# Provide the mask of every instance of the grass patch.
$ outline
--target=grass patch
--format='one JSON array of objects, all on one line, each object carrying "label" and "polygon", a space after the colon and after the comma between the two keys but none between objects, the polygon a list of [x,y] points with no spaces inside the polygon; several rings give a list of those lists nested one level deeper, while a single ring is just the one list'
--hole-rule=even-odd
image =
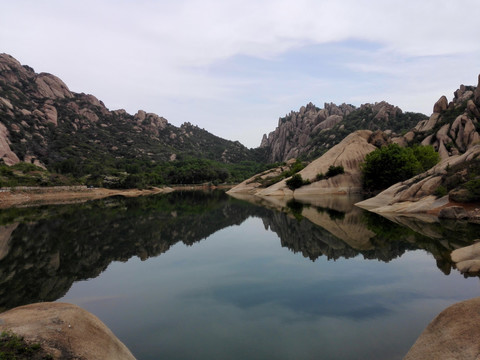
[{"label": "grass patch", "polygon": [[9,331],[3,331],[0,335],[0,360],[22,360],[26,359],[41,360],[49,360],[54,358],[51,355],[45,352],[38,343],[30,344],[25,341],[23,337],[17,335]]}]

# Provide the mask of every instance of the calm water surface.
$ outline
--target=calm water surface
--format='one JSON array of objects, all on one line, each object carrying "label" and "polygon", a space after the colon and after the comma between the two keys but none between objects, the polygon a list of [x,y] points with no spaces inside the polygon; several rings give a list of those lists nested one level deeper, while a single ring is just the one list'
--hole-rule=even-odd
[{"label": "calm water surface", "polygon": [[30,209],[13,209],[0,212],[0,307],[5,309],[32,302],[56,300],[75,303],[97,315],[131,350],[138,359],[401,359],[424,328],[436,314],[452,303],[480,295],[479,278],[465,278],[452,267],[448,255],[452,249],[467,245],[480,234],[479,227],[465,224],[401,218],[390,220],[367,213],[353,206],[354,199],[339,197],[317,199],[313,202],[275,202],[256,204],[231,198],[223,193],[188,192],[133,199],[115,198],[76,205],[46,206]]}]

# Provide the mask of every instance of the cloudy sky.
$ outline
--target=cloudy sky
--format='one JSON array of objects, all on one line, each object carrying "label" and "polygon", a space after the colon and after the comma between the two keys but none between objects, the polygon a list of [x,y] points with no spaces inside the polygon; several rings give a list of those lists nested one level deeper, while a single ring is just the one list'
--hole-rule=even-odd
[{"label": "cloudy sky", "polygon": [[159,114],[176,126],[188,121],[217,135],[232,140],[238,140],[250,148],[258,146],[263,134],[274,130],[280,117],[310,102],[322,107],[325,102],[360,104],[385,100],[400,107],[405,111],[417,111],[430,115],[434,103],[442,94],[451,99],[459,84],[476,85],[480,67],[480,0],[161,0],[0,0],[0,52],[6,52],[39,72],[48,72],[58,76],[74,91],[94,94],[111,110],[122,108],[133,114],[139,109]]}]

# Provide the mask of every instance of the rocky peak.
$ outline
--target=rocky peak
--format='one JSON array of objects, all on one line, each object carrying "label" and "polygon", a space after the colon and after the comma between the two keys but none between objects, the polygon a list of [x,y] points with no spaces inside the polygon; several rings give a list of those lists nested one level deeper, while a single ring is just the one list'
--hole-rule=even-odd
[{"label": "rocky peak", "polygon": [[423,145],[432,145],[439,153],[442,159],[448,158],[449,156],[461,154],[480,142],[480,105],[478,105],[476,97],[480,92],[480,75],[479,78],[479,85],[475,86],[467,86],[462,84],[454,93],[453,99],[449,103],[446,96],[442,96],[434,105],[432,114],[428,120],[419,122],[411,132],[406,134],[405,137],[411,140],[415,138],[420,140]]},{"label": "rocky peak", "polygon": [[297,112],[292,112],[279,120],[277,129],[269,134],[263,136],[260,147],[269,150],[269,161],[284,161],[304,155],[308,156],[322,153],[338,143],[351,132],[359,129],[380,130],[387,130],[395,124],[404,122],[413,126],[418,120],[414,121],[398,107],[384,101],[371,104],[364,104],[357,108],[353,105],[345,104],[338,105],[331,103],[325,103],[323,110],[310,103],[304,106]]}]

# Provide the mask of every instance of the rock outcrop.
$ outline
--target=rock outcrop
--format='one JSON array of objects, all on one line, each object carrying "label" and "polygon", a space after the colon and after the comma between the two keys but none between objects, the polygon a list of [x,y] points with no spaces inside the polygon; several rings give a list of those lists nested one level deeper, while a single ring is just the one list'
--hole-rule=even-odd
[{"label": "rock outcrop", "polygon": [[[293,191],[287,187],[286,182],[288,178],[278,182],[266,188],[261,188],[256,176],[231,189],[228,193],[247,193],[262,196],[302,196],[309,195],[330,194],[334,193],[338,194],[357,193],[362,191],[362,185],[360,165],[364,160],[367,154],[377,148],[368,141],[375,141],[376,136],[372,136],[372,132],[368,130],[361,130],[353,133],[348,136],[338,144],[333,147],[322,156],[309,164],[309,165],[299,172],[303,179],[313,182]],[[330,166],[342,166],[344,169],[344,173],[324,180],[317,181],[317,176],[319,173],[326,174]],[[260,174],[260,176],[266,176],[267,174]]]},{"label": "rock outcrop", "polygon": [[124,344],[97,317],[75,305],[64,303],[37,303],[16,308],[0,314],[0,330],[9,331],[23,337],[27,343],[39,343],[41,347],[55,359],[124,360],[134,360],[135,358]]},{"label": "rock outcrop", "polygon": [[480,336],[480,328],[478,325],[480,322],[480,297],[469,300],[452,305],[440,313],[425,329],[407,354],[404,360],[454,360],[477,359],[480,352],[480,344],[478,340]]}]

